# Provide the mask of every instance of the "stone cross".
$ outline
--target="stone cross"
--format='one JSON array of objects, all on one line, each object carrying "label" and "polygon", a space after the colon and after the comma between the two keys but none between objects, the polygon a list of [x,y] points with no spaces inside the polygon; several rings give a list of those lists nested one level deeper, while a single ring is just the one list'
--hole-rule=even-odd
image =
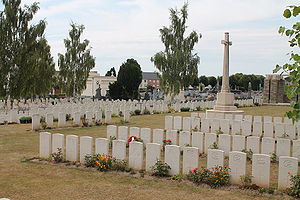
[{"label": "stone cross", "polygon": [[222,85],[221,92],[230,92],[229,81],[229,46],[232,45],[232,42],[229,41],[229,34],[227,31],[225,34],[225,40],[223,40],[222,39],[221,44],[224,44],[224,55],[223,66],[223,70]]}]

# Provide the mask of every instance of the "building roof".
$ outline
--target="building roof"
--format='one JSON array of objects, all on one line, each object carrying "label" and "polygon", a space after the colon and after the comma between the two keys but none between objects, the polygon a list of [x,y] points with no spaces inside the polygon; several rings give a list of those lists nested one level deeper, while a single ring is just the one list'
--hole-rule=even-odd
[{"label": "building roof", "polygon": [[143,81],[144,80],[159,80],[159,78],[156,72],[142,72]]}]

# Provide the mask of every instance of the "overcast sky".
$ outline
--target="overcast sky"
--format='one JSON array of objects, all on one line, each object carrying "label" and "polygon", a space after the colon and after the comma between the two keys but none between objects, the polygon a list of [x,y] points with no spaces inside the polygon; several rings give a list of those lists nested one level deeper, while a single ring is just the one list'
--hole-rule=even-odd
[{"label": "overcast sky", "polygon": [[[40,0],[40,9],[34,20],[46,19],[47,23],[46,36],[51,46],[52,54],[57,64],[57,54],[65,52],[63,41],[68,35],[71,21],[86,26],[83,38],[89,40],[92,47],[92,53],[96,58],[96,67],[92,69],[104,74],[113,66],[118,70],[120,65],[129,58],[135,58],[139,63],[143,71],[152,71],[156,70],[150,59],[155,53],[163,50],[159,32],[160,27],[169,26],[169,8],[181,8],[185,1],[181,0]],[[220,42],[224,37],[224,32],[229,32],[233,44],[230,49],[230,74],[240,72],[248,74],[266,74],[271,73],[276,64],[281,64],[288,61],[286,54],[290,50],[285,36],[280,36],[277,32],[280,25],[290,26],[292,20],[287,20],[282,17],[283,10],[289,5],[297,4],[300,0],[190,0],[188,10],[188,34],[192,29],[202,34],[202,38],[195,47],[195,52],[199,54],[201,61],[199,67],[199,75],[222,75],[223,46]],[[31,4],[35,0],[22,0],[23,4]]]}]

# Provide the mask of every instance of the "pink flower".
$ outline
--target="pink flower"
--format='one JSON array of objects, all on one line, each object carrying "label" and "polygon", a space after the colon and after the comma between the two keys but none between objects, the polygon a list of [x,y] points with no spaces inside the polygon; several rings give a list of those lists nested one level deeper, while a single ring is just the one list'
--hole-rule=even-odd
[{"label": "pink flower", "polygon": [[172,142],[170,141],[172,140],[168,139],[169,142]]}]

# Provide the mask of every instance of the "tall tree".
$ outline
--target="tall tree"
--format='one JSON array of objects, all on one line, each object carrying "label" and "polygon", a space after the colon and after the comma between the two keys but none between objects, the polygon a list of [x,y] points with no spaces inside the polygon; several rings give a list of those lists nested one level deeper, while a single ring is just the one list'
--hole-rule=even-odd
[{"label": "tall tree", "polygon": [[118,73],[117,80],[115,83],[109,85],[109,92],[111,96],[111,98],[116,99],[127,99],[125,100],[132,99],[137,99],[138,97],[138,89],[140,84],[142,80],[142,73],[141,68],[137,61],[133,59],[127,59],[127,61],[121,65]]},{"label": "tall tree", "polygon": [[213,76],[209,76],[211,77],[208,77],[208,85],[212,85],[210,86],[215,87],[217,83],[217,79]]},{"label": "tall tree", "polygon": [[91,54],[91,47],[89,47],[89,40],[85,40],[81,42],[81,36],[84,29],[85,29],[83,25],[79,25],[72,23],[71,25],[71,29],[69,32],[69,38],[64,40],[66,51],[65,55],[58,54],[59,57],[58,64],[60,71],[60,75],[62,79],[62,88],[67,96],[73,96],[80,95],[86,87],[86,82],[89,75],[90,70],[95,67],[95,58]]},{"label": "tall tree", "polygon": [[113,67],[108,71],[107,72],[105,75],[106,76],[112,76],[116,77],[116,72],[114,67]]},{"label": "tall tree", "polygon": [[46,27],[46,23],[43,19],[36,24],[32,23],[33,18],[39,9],[38,3],[34,3],[30,6],[21,7],[21,0],[2,0],[2,4],[4,5],[4,10],[0,12],[0,95],[6,99],[9,97],[17,99],[31,96],[36,94],[39,95],[49,92],[51,88],[52,77],[55,71],[55,67],[50,52],[50,48],[45,38],[44,33]]},{"label": "tall tree", "polygon": [[[293,110],[288,112],[287,111],[287,116],[294,121],[300,120],[300,100],[299,96],[300,92],[300,55],[296,53],[293,50],[299,51],[300,43],[300,23],[299,21],[293,24],[291,28],[287,28],[282,26],[279,29],[279,33],[283,35],[284,34],[290,38],[289,42],[292,49],[290,53],[290,62],[285,64],[281,66],[277,65],[274,71],[275,73],[281,70],[290,76],[286,79],[291,83],[285,87],[286,95],[292,100],[292,104]],[[291,18],[292,16],[299,20],[300,14],[300,6],[290,6],[284,10],[283,16],[286,18]]]},{"label": "tall tree", "polygon": [[170,94],[172,98],[181,91],[179,90],[192,84],[194,80],[193,78],[198,75],[198,65],[200,61],[199,56],[195,53],[193,53],[194,46],[198,41],[200,37],[201,39],[201,34],[198,35],[195,31],[191,32],[187,37],[185,37],[186,27],[187,29],[186,22],[188,14],[187,11],[188,4],[186,2],[179,12],[177,9],[170,9],[170,15],[171,25],[168,27],[164,27],[158,31],[160,31],[162,43],[164,43],[165,50],[155,54],[151,59],[155,66],[159,70],[160,78],[160,83],[163,90],[166,94]]},{"label": "tall tree", "polygon": [[209,82],[208,84],[208,78],[207,77],[203,75],[204,76],[200,76],[199,78],[199,82],[205,85],[206,86],[208,86]]}]

